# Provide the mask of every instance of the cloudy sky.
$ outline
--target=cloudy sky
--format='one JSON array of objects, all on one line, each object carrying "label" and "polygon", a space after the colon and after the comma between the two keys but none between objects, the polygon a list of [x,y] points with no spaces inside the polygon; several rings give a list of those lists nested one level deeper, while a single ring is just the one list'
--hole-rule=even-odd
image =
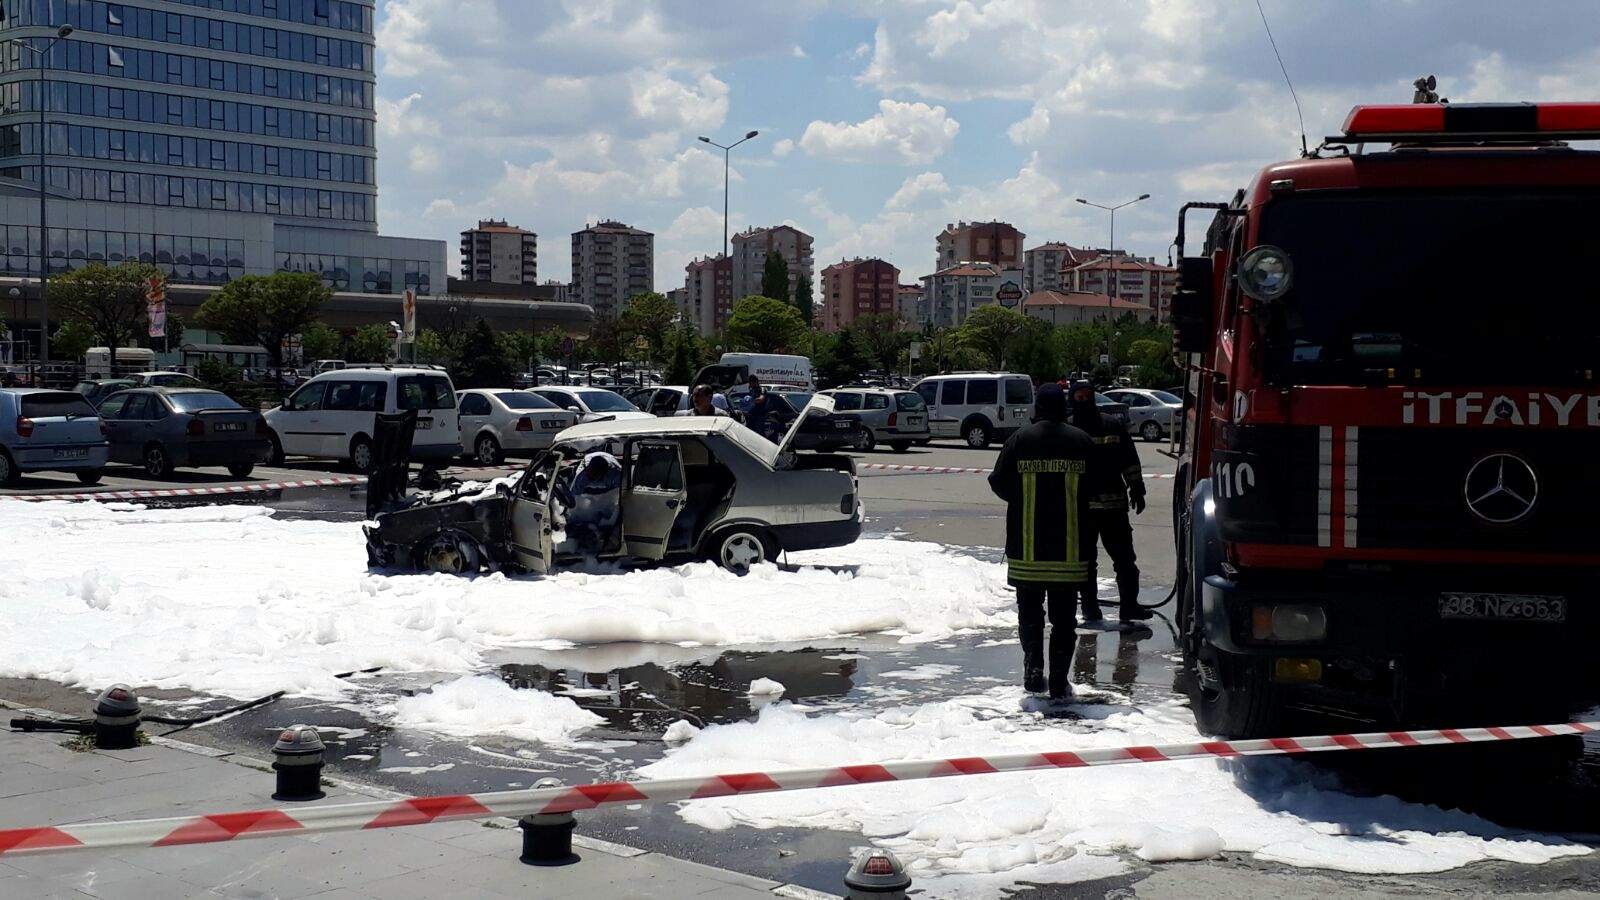
[{"label": "cloudy sky", "polygon": [[[1152,198],[1118,215],[1118,244],[1165,260],[1179,203],[1226,198],[1261,164],[1294,155],[1299,143],[1295,112],[1252,0],[380,0],[378,10],[379,222],[384,233],[449,239],[454,272],[457,234],[481,217],[506,218],[540,234],[540,278],[567,279],[571,232],[598,218],[616,218],[656,233],[656,288],[681,287],[685,261],[721,249],[722,158],[696,136],[728,142],[754,128],[762,134],[734,152],[731,227],[789,222],[815,236],[818,267],[846,256],[879,255],[901,268],[903,282],[932,271],[935,233],[949,220],[1001,218],[1023,229],[1030,247],[1047,240],[1104,244],[1105,214],[1074,203],[1075,196],[1110,204],[1148,192]],[[1600,27],[1592,0],[1265,0],[1266,11],[1296,86],[1313,146],[1357,102],[1408,102],[1414,77],[1436,73],[1442,94],[1454,100],[1592,100],[1600,96]]]}]

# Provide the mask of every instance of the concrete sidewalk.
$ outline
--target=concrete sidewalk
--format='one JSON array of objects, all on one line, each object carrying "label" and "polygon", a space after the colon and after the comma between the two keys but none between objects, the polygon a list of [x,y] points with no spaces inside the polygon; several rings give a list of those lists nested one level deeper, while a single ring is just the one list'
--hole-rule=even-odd
[{"label": "concrete sidewalk", "polygon": [[[339,900],[465,897],[715,898],[719,900],[770,900],[774,897],[819,898],[829,895],[579,836],[573,841],[581,862],[556,869],[520,864],[521,832],[504,819],[491,822],[451,822],[370,832],[349,832],[162,848],[0,858],[0,898],[110,898],[259,897]],[[62,746],[72,735],[0,732],[0,829],[269,808],[275,779],[266,762],[167,740],[132,750],[78,752]],[[326,803],[397,795],[357,785],[329,786]]]}]

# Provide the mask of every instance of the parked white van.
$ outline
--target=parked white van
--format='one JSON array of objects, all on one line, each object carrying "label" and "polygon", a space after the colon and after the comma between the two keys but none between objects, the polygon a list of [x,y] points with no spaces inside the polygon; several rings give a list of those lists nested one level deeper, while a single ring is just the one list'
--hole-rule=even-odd
[{"label": "parked white van", "polygon": [[733,384],[743,385],[752,375],[758,378],[764,386],[790,386],[806,391],[815,391],[815,385],[811,361],[806,356],[774,354],[744,353],[724,353],[719,360],[718,367],[743,369],[744,376],[730,379]]},{"label": "parked white van", "polygon": [[1001,441],[1030,421],[1034,396],[1032,381],[1028,376],[1009,373],[958,373],[924,378],[915,388],[928,407],[929,430],[934,438],[962,438],[970,447],[983,448],[993,441]]},{"label": "parked white van", "polygon": [[362,368],[352,367],[316,375],[293,393],[282,405],[264,413],[273,445],[273,464],[280,464],[285,455],[347,460],[357,471],[369,471],[373,460],[372,437],[376,413],[393,414],[414,409],[419,413],[410,455],[411,461],[445,464],[462,452],[455,392],[449,377],[441,370],[385,367]]}]

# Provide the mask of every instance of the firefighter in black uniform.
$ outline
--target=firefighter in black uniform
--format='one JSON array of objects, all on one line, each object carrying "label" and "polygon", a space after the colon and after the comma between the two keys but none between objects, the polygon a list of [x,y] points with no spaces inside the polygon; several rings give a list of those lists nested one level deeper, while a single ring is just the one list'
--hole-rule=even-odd
[{"label": "firefighter in black uniform", "polygon": [[1072,696],[1068,676],[1074,641],[1076,597],[1090,577],[1091,543],[1086,543],[1082,529],[1087,497],[1085,481],[1095,446],[1087,434],[1065,423],[1067,399],[1059,385],[1045,384],[1036,393],[1034,423],[1016,432],[1001,449],[989,480],[993,492],[1007,503],[1006,550],[1009,583],[1015,588],[1019,609],[1019,633],[1024,653],[1024,683],[1026,690],[1037,693],[1046,689],[1044,642],[1046,600],[1052,629],[1049,645],[1048,691],[1053,700]]},{"label": "firefighter in black uniform", "polygon": [[1082,591],[1085,623],[1101,622],[1096,575],[1096,543],[1102,543],[1113,564],[1120,600],[1119,617],[1123,625],[1151,618],[1151,613],[1138,604],[1139,575],[1128,514],[1130,506],[1135,514],[1142,514],[1146,505],[1141,463],[1125,423],[1118,419],[1103,417],[1096,406],[1094,386],[1085,381],[1078,381],[1071,388],[1072,424],[1091,436],[1095,450],[1087,480],[1087,513],[1084,531],[1090,572]]}]

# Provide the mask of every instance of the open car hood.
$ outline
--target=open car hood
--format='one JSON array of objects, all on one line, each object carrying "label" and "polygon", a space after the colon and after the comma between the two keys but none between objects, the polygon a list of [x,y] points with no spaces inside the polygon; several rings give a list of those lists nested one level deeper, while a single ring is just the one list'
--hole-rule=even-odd
[{"label": "open car hood", "polygon": [[773,468],[779,468],[778,461],[783,454],[793,451],[792,445],[804,422],[811,417],[831,414],[835,410],[834,398],[818,394],[814,396],[791,424],[788,430],[778,444],[774,445],[772,451],[766,460]]}]

